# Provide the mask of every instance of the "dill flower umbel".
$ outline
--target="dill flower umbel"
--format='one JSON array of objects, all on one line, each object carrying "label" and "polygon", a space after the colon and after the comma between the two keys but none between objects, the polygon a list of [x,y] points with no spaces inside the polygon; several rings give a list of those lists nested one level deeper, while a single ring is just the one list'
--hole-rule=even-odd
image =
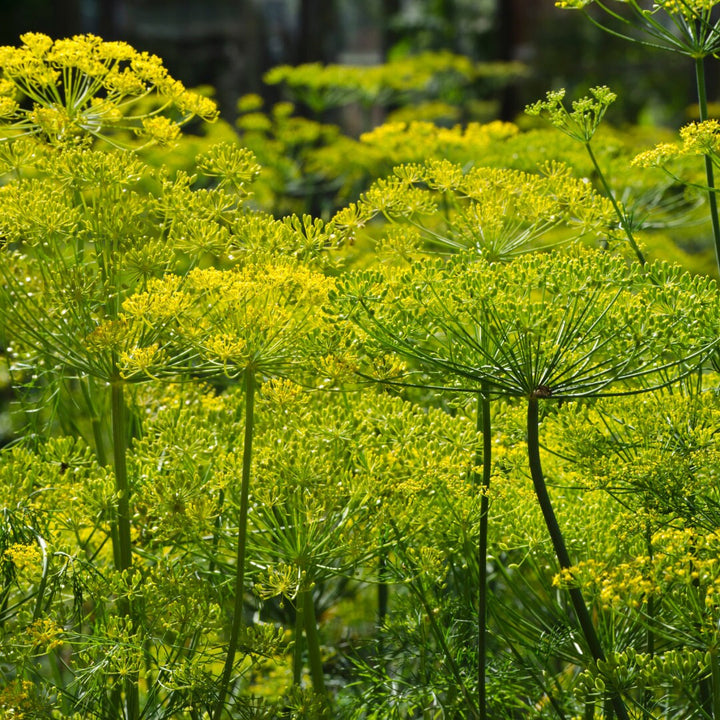
[{"label": "dill flower umbel", "polygon": [[[6,140],[27,134],[40,135],[54,143],[65,143],[87,135],[104,139],[117,145],[117,138],[110,140],[109,135],[118,130],[135,133],[149,144],[155,142],[165,143],[175,140],[180,127],[195,115],[212,122],[218,116],[214,101],[188,90],[169,75],[160,58],[134,49],[125,42],[106,42],[94,35],[77,35],[68,39],[53,40],[40,32],[21,35],[22,47],[0,46],[0,117],[3,121],[0,138]],[[137,102],[145,97],[154,100],[151,109],[137,110]],[[171,108],[175,111],[171,119],[160,113]],[[31,103],[20,103],[26,97]]]}]

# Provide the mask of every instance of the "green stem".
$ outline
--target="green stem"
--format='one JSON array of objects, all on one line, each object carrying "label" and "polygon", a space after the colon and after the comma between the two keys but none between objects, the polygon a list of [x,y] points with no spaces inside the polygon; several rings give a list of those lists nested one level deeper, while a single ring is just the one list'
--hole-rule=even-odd
[{"label": "green stem", "polygon": [[[718,269],[720,273],[720,221],[718,214],[717,199],[715,189],[713,164],[710,155],[704,155],[706,175],[708,190],[708,197],[711,221],[713,233],[715,256]],[[707,120],[708,116],[707,97],[704,63],[704,58],[695,58],[695,70],[699,109],[699,117],[701,122]]]},{"label": "green stem", "polygon": [[214,523],[212,542],[211,559],[208,566],[208,571],[211,578],[212,579],[216,569],[215,559],[217,556],[217,550],[219,542],[220,531],[222,523],[222,514],[225,497],[224,489],[220,489],[218,496],[217,514]]},{"label": "green stem", "polygon": [[584,711],[583,720],[594,720],[595,714],[595,704],[594,700],[586,699],[584,706]]},{"label": "green stem", "polygon": [[[491,455],[492,447],[489,390],[487,383],[483,383],[482,390],[478,394],[477,431],[483,433],[483,443],[482,458],[478,452],[475,462],[476,468],[482,463],[483,471],[480,489],[481,495],[481,506],[478,548],[479,581],[478,620],[478,703],[480,720],[487,720],[486,675],[487,641],[487,593],[488,521],[489,500],[488,495],[491,476]],[[476,484],[479,479],[476,475]]]},{"label": "green stem", "polygon": [[96,452],[96,457],[99,465],[104,467],[107,463],[107,459],[102,425],[92,393],[91,383],[93,382],[92,378],[86,377],[80,381],[82,391],[90,416],[93,436]]},{"label": "green stem", "polygon": [[[558,523],[548,494],[540,459],[538,403],[537,398],[531,397],[528,402],[527,438],[529,466],[536,494],[553,546],[557,558],[562,569],[569,569],[572,565],[561,530]],[[605,656],[580,589],[572,586],[568,591],[581,629],[594,661],[605,660]],[[620,696],[616,694],[610,700],[619,720],[629,720],[627,710]]]},{"label": "green stem", "polygon": [[[115,488],[118,500],[116,524],[116,533],[113,533],[113,540],[117,542],[117,549],[114,548],[114,557],[117,570],[126,575],[132,570],[132,553],[130,503],[130,491],[127,470],[126,410],[124,398],[124,384],[119,378],[111,382],[111,405],[114,467],[115,475]],[[127,720],[138,720],[140,714],[139,701],[138,679],[135,674],[130,674],[124,681]],[[126,598],[119,603],[119,609],[122,616],[131,622],[134,620],[131,604]],[[133,621],[133,630],[138,631]]]},{"label": "green stem", "polygon": [[247,530],[247,521],[249,502],[249,488],[252,454],[252,446],[254,423],[254,401],[256,380],[253,367],[248,366],[245,370],[245,426],[242,471],[240,509],[238,527],[236,569],[233,612],[231,632],[223,672],[220,680],[218,697],[214,715],[214,720],[220,720],[223,712],[237,649],[238,640],[243,621],[244,578]]},{"label": "green stem", "polygon": [[385,539],[383,536],[382,545],[378,558],[378,564],[377,611],[378,649],[378,656],[384,660],[385,649],[382,632],[383,626],[388,613],[389,601],[389,586],[387,580],[387,551],[385,545]]},{"label": "green stem", "polygon": [[720,720],[720,661],[718,657],[717,650],[713,649],[710,653],[711,679],[712,683],[712,716],[714,720]]},{"label": "green stem", "polygon": [[305,609],[304,604],[305,594],[303,591],[299,591],[297,596],[296,609],[295,636],[295,643],[293,649],[293,684],[299,686],[301,681],[302,673],[303,632],[305,617]]},{"label": "green stem", "polygon": [[[655,634],[652,626],[654,622],[656,613],[655,599],[651,594],[646,601],[646,611],[649,622],[646,632],[646,653],[650,659],[654,658],[655,650]],[[649,685],[645,687],[643,695],[643,718],[648,720],[652,717],[650,707],[653,697],[652,689]],[[646,542],[646,547],[649,558],[652,564],[654,554],[652,540],[652,530],[650,522],[648,521],[645,528]]]},{"label": "green stem", "polygon": [[126,459],[126,412],[124,400],[124,387],[122,381],[117,380],[111,384],[111,403],[113,446],[113,455],[115,475],[115,487],[118,498],[117,521],[118,543],[118,570],[123,571],[131,568],[132,564],[131,548],[129,488]]},{"label": "green stem", "polygon": [[307,642],[308,658],[313,686],[315,693],[327,700],[327,695],[325,685],[317,626],[314,602],[311,589],[303,591],[304,599],[303,603],[305,624],[305,634]]},{"label": "green stem", "polygon": [[621,226],[637,258],[641,265],[646,265],[646,260],[635,239],[632,233],[627,216],[620,207],[608,182],[598,163],[594,153],[589,142],[585,142],[585,146],[601,183],[608,198],[612,204]]}]

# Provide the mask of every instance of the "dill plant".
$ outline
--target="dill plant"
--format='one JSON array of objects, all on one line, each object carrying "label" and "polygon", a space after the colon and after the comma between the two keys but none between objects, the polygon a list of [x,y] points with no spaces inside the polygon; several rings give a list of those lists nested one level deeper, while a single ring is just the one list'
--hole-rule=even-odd
[{"label": "dill plant", "polygon": [[[318,337],[327,322],[321,309],[333,281],[299,262],[267,260],[233,270],[193,269],[181,283],[174,277],[158,280],[148,291],[128,297],[122,309],[144,327],[163,327],[169,342],[176,343],[200,358],[199,367],[215,368],[217,373],[242,378],[245,392],[243,447],[240,500],[237,516],[238,523],[234,597],[230,637],[214,715],[218,719],[222,716],[234,666],[240,633],[243,626],[243,609],[254,424],[256,386],[265,378],[286,377],[294,370],[299,371],[322,344]],[[310,646],[314,681],[319,695],[325,694],[313,619],[304,623]],[[144,369],[152,375],[154,370],[151,366]],[[309,601],[307,590],[303,590],[305,599]]]},{"label": "dill plant", "polygon": [[398,166],[391,177],[376,181],[358,201],[334,216],[333,225],[339,231],[354,235],[376,217],[409,229],[404,236],[416,239],[417,251],[428,250],[452,252],[471,252],[488,259],[501,261],[522,253],[572,241],[606,224],[609,209],[603,199],[584,183],[572,177],[568,168],[559,164],[545,166],[540,174],[497,168],[475,167],[466,172],[460,164],[442,160],[430,160],[425,163]]},{"label": "dill plant", "polygon": [[372,106],[381,107],[404,104],[418,104],[425,98],[444,100],[443,112],[453,112],[452,108],[478,80],[490,83],[504,84],[526,73],[526,67],[517,62],[475,63],[466,57],[445,51],[427,52],[392,60],[381,65],[367,66],[306,64],[293,67],[284,65],[273,68],[264,77],[265,82],[272,85],[282,84],[317,115],[330,109],[356,103],[368,111]]},{"label": "dill plant", "polygon": [[[717,660],[713,636],[714,574],[705,564],[707,543],[712,544],[717,525],[715,419],[717,414],[715,378],[710,374],[703,388],[692,375],[679,388],[647,397],[606,400],[580,414],[560,413],[557,418],[563,439],[558,450],[587,482],[613,497],[618,505],[617,531],[610,533],[624,547],[620,564],[612,561],[612,551],[594,552],[575,566],[572,579],[566,574],[559,579],[562,584],[577,583],[610,612],[622,612],[631,618],[632,626],[646,630],[645,643],[632,658],[623,656],[612,661],[619,672],[625,663],[636,683],[645,685],[643,704],[646,712],[662,707],[714,716],[717,693]],[[696,670],[676,676],[683,690],[678,694],[669,676],[662,675],[684,653],[702,653]],[[644,668],[654,667],[652,678]]]},{"label": "dill plant", "polygon": [[590,90],[591,95],[573,102],[571,112],[562,103],[565,94],[565,90],[549,91],[545,101],[539,101],[526,108],[526,113],[532,116],[546,116],[552,125],[584,145],[603,188],[616,213],[622,229],[639,262],[644,265],[646,260],[634,236],[629,217],[625,209],[620,206],[598,162],[591,145],[591,141],[597,130],[610,104],[617,98],[607,87],[597,87]]},{"label": "dill plant", "polygon": [[[450,261],[417,261],[400,275],[367,270],[343,281],[339,295],[340,313],[358,323],[369,339],[417,363],[431,374],[425,384],[477,393],[483,384],[493,396],[526,397],[528,464],[538,500],[561,568],[570,569],[572,564],[546,488],[539,452],[539,404],[549,399],[564,400],[601,395],[643,392],[665,385],[693,369],[707,357],[716,342],[717,301],[714,283],[684,275],[659,263],[647,272],[628,268],[623,259],[607,254],[587,251],[570,254],[532,254],[501,264],[461,255]],[[606,658],[580,590],[573,586],[568,591],[591,658],[595,663]],[[615,692],[611,701],[619,717],[628,717],[622,698]]]},{"label": "dill plant", "polygon": [[[54,42],[45,36],[28,33],[21,48],[3,48],[3,80],[8,95],[23,93],[33,102],[31,112],[16,104],[5,116],[5,163],[15,177],[2,188],[2,211],[7,240],[2,251],[4,329],[12,339],[14,357],[29,365],[37,361],[52,375],[78,378],[92,421],[92,440],[100,467],[108,462],[103,410],[108,405],[115,496],[111,501],[111,537],[115,568],[121,579],[116,587],[120,616],[115,625],[130,648],[143,635],[132,534],[133,497],[127,463],[130,420],[127,410],[127,385],[188,374],[221,374],[227,363],[228,346],[217,345],[218,362],[203,359],[198,351],[165,331],[181,312],[180,305],[164,306],[164,320],[152,325],[122,309],[124,300],[137,290],[155,286],[165,274],[175,290],[191,269],[213,257],[232,263],[232,246],[243,252],[241,208],[247,197],[245,186],[258,171],[251,153],[232,146],[215,146],[197,159],[198,167],[209,178],[219,177],[214,189],[195,190],[190,176],[149,169],[135,154],[118,148],[129,131],[149,142],[170,143],[178,137],[180,125],[194,115],[215,118],[214,103],[185,89],[168,75],[159,59],[88,35]],[[108,711],[139,718],[139,664],[130,656],[121,671],[105,665],[96,668],[112,679]],[[309,225],[285,223],[274,234],[290,243],[314,233]],[[132,114],[137,101],[150,94],[157,100],[151,109]],[[254,228],[274,226],[271,217],[259,218]],[[92,146],[93,137],[108,143],[110,150]],[[168,299],[168,292],[153,298],[157,306]],[[95,691],[104,692],[103,684],[95,682]],[[162,114],[174,107],[178,115]],[[248,388],[248,404],[252,403],[252,388]]]}]

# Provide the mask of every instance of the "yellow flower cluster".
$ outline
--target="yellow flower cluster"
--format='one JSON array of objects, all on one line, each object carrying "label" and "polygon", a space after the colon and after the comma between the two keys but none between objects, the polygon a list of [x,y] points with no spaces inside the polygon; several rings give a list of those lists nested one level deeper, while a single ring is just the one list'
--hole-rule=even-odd
[{"label": "yellow flower cluster", "polygon": [[8,561],[14,565],[16,571],[20,572],[28,568],[34,568],[40,564],[42,557],[39,547],[35,544],[20,544],[16,543],[7,548],[3,554],[4,559]]},{"label": "yellow flower cluster", "polygon": [[655,9],[661,9],[670,14],[678,14],[692,19],[702,14],[709,12],[718,4],[718,0],[656,0],[653,5]]},{"label": "yellow flower cluster", "polygon": [[[476,167],[467,170],[460,164],[443,159],[403,165],[395,168],[393,177],[376,181],[360,199],[339,212],[331,221],[337,232],[351,237],[374,217],[382,215],[392,223],[409,223],[430,244],[450,247],[456,250],[469,250],[492,259],[505,259],[549,240],[552,231],[552,242],[560,243],[609,226],[613,217],[611,203],[594,191],[590,184],[573,177],[569,168],[560,164],[547,165],[540,174],[502,168]],[[398,237],[406,246],[419,238]]]},{"label": "yellow flower cluster", "polygon": [[[212,100],[190,91],[170,76],[157,56],[135,50],[125,42],[105,42],[95,35],[81,35],[55,41],[40,32],[21,35],[22,47],[0,46],[0,118],[4,121],[0,131],[6,140],[25,134],[41,134],[53,142],[65,143],[87,135],[108,139],[108,132],[118,130],[131,131],[150,142],[169,143],[179,135],[179,126],[195,115],[212,122],[217,116],[217,108]],[[154,98],[155,108],[133,114],[137,101],[146,97]],[[178,121],[162,116],[162,111],[171,106],[177,108],[182,116]],[[24,96],[32,103],[27,109],[17,101]]]},{"label": "yellow flower cluster", "polygon": [[142,347],[142,338],[137,336],[138,347],[127,350],[124,356],[128,368],[152,373],[157,357],[163,357],[163,347],[172,346],[180,356],[191,356],[208,372],[240,372],[249,364],[265,368],[269,375],[274,375],[281,367],[293,365],[309,335],[326,327],[327,319],[322,309],[334,281],[301,264],[276,262],[227,271],[196,268],[183,277],[173,276],[150,280],[147,291],[130,296],[123,302],[124,320],[138,327],[155,328],[163,339],[159,346]]},{"label": "yellow flower cluster", "polygon": [[41,654],[45,654],[50,652],[63,644],[64,629],[51,619],[47,618],[35,620],[27,629],[28,638],[35,651]]},{"label": "yellow flower cluster", "polygon": [[625,562],[609,565],[599,560],[589,559],[581,562],[571,568],[565,568],[553,578],[553,585],[561,587],[578,587],[595,593],[604,609],[628,607],[638,609],[651,597],[660,598],[668,596],[680,588],[692,588],[694,593],[699,593],[706,611],[712,613],[717,621],[720,608],[720,561],[717,554],[720,549],[720,532],[703,533],[691,528],[667,528],[655,533],[652,538],[653,556],[640,554]]},{"label": "yellow flower cluster", "polygon": [[[659,10],[663,10],[669,14],[673,14],[680,15],[689,19],[697,19],[699,15],[703,15],[709,12],[718,4],[718,0],[656,0],[653,5],[651,10],[646,10],[643,12],[653,13]],[[582,9],[594,2],[596,0],[556,0],[555,5],[560,8],[567,9]],[[638,5],[634,0],[618,0],[627,4]]]},{"label": "yellow flower cluster", "polygon": [[589,143],[599,126],[609,106],[614,102],[617,97],[606,85],[590,88],[589,95],[572,102],[570,111],[566,108],[563,102],[566,92],[564,88],[547,92],[545,101],[539,101],[526,107],[525,111],[528,115],[545,118],[555,127],[580,142]]},{"label": "yellow flower cluster", "polygon": [[0,691],[0,717],[17,720],[33,717],[32,698],[34,689],[34,685],[30,680],[16,680],[8,681]]},{"label": "yellow flower cluster", "polygon": [[384,158],[393,163],[410,162],[419,162],[429,157],[449,157],[470,151],[475,154],[495,143],[517,135],[520,131],[515,124],[501,121],[494,121],[486,124],[470,123],[465,127],[442,128],[430,122],[414,121],[412,122],[393,122],[382,125],[369,132],[363,134],[360,138],[361,143],[382,153]]},{"label": "yellow flower cluster", "polygon": [[124,370],[133,373],[147,373],[152,366],[162,361],[162,353],[157,342],[145,347],[136,347],[131,350],[122,352],[120,356],[120,363]]},{"label": "yellow flower cluster", "polygon": [[660,143],[653,148],[639,154],[632,159],[631,165],[641,167],[666,167],[671,161],[686,157],[709,156],[716,159],[720,158],[720,121],[714,119],[701,122],[691,123],[680,129],[681,143]]}]

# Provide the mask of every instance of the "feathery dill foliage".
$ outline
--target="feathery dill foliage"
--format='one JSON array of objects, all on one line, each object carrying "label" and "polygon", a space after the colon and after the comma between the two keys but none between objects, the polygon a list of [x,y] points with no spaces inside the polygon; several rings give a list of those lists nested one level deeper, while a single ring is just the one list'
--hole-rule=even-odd
[{"label": "feathery dill foliage", "polygon": [[438,373],[437,384],[445,384],[443,378],[457,378],[446,384],[472,390],[486,379],[495,394],[528,397],[540,389],[557,398],[623,392],[615,383],[631,382],[627,392],[667,381],[667,373],[684,373],[701,361],[717,342],[717,286],[712,280],[690,276],[661,263],[644,271],[632,267],[620,256],[590,250],[561,255],[532,253],[502,264],[462,255],[449,262],[438,260],[418,261],[403,272],[367,270],[345,279],[339,291],[339,312],[357,322],[369,339],[419,363],[421,368]]}]

